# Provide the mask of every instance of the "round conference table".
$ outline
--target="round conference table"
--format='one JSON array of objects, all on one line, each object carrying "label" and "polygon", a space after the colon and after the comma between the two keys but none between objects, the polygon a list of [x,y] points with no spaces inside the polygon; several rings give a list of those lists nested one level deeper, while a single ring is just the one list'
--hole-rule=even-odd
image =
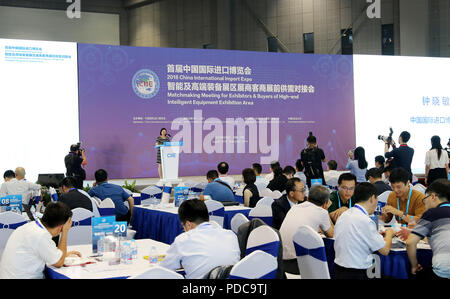
[{"label": "round conference table", "polygon": [[[136,230],[135,239],[151,239],[168,244],[172,244],[176,237],[184,231],[178,216],[178,207],[156,207],[139,205],[134,207],[131,223],[133,230]],[[235,214],[242,213],[248,218],[251,208],[242,206],[226,206],[224,216],[224,229],[231,229],[231,220]]]}]

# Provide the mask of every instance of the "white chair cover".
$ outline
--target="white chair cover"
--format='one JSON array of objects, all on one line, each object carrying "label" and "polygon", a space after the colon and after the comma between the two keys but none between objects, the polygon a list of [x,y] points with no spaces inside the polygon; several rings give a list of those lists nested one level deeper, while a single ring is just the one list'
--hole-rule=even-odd
[{"label": "white chair cover", "polygon": [[163,190],[156,186],[148,186],[141,191],[141,203],[142,205],[147,204],[151,204],[154,199],[154,198],[161,199]]},{"label": "white chair cover", "polygon": [[260,250],[256,250],[241,260],[232,267],[229,278],[232,279],[275,279],[278,266],[277,259],[273,256],[267,253]]},{"label": "white chair cover", "polygon": [[95,197],[91,197],[87,192],[82,189],[77,189],[78,191],[86,196],[91,200],[93,211],[94,217],[99,217],[101,216],[99,211],[98,208],[99,205],[101,201],[99,198]]},{"label": "white chair cover", "polygon": [[419,183],[417,183],[417,184],[413,186],[413,190],[415,190],[421,192],[423,194],[425,194],[426,187]]},{"label": "white chair cover", "polygon": [[[196,185],[197,183],[197,182],[192,180],[188,180],[184,182],[181,183],[185,184],[183,185],[189,188],[190,189]],[[177,185],[180,186],[182,185]]]},{"label": "white chair cover", "polygon": [[271,206],[265,205],[261,205],[253,207],[249,213],[249,220],[251,220],[255,218],[258,218],[265,222],[267,225],[272,226],[273,221],[272,218],[273,215]]},{"label": "white chair cover", "polygon": [[249,221],[247,217],[244,214],[240,213],[236,213],[231,220],[231,228],[233,232],[237,234],[239,227],[243,224],[248,222]]},{"label": "white chair cover", "polygon": [[202,192],[203,192],[203,191],[208,183],[206,182],[202,182],[195,184],[191,189],[192,191],[197,193]]},{"label": "white chair cover", "polygon": [[276,258],[278,257],[278,253],[280,244],[280,240],[278,234],[274,230],[274,229],[267,225],[262,225],[251,231],[251,232],[248,238],[246,247],[246,251],[245,256],[257,250],[261,250],[265,252],[270,254]]},{"label": "white chair cover", "polygon": [[381,194],[378,196],[378,202],[386,204],[390,193],[394,191],[386,190],[388,191],[385,191]]},{"label": "white chair cover", "polygon": [[280,191],[276,190],[275,189],[272,193],[272,197],[275,199],[277,199],[281,197],[282,195],[282,193]]},{"label": "white chair cover", "polygon": [[260,192],[267,188],[268,182],[264,180],[259,180],[255,182],[255,184],[259,192],[262,193]]},{"label": "white chair cover", "polygon": [[[17,213],[9,211],[4,212],[0,213],[0,252],[2,252],[3,251],[10,236],[14,230],[23,225],[27,223],[27,217]],[[0,258],[1,260],[1,256],[0,254]]]},{"label": "white chair cover", "polygon": [[327,180],[326,181],[327,187],[328,185],[330,189],[337,190],[338,182],[338,178],[336,177],[332,177]]},{"label": "white chair cover", "polygon": [[274,199],[270,197],[266,197],[262,198],[257,202],[255,207],[262,205],[264,205],[271,206],[274,201]]},{"label": "white chair cover", "polygon": [[273,198],[273,194],[272,194],[273,192],[268,188],[263,189],[260,193],[259,191],[260,195],[260,196],[264,197],[268,197]]},{"label": "white chair cover", "polygon": [[69,230],[67,240],[67,245],[73,245],[92,244],[92,217],[95,215],[90,211],[83,208],[76,208],[72,210],[72,226]]},{"label": "white chair cover", "polygon": [[302,225],[297,230],[293,236],[293,240],[297,258],[301,279],[330,279],[324,244],[323,240],[317,232],[313,230],[310,226]]},{"label": "white chair cover", "polygon": [[[377,213],[381,214],[381,210],[386,204],[389,196],[392,191],[388,190],[378,196],[378,206],[376,212],[379,212]],[[385,223],[381,220],[379,220],[379,226],[390,225],[394,224],[396,221],[395,217],[392,217],[391,221],[389,223]]]},{"label": "white chair cover", "polygon": [[115,214],[115,205],[113,201],[109,198],[104,198],[106,199],[102,200],[98,208],[99,212],[101,216],[114,216]]},{"label": "white chair cover", "polygon": [[224,208],[223,204],[218,201],[212,200],[207,200],[206,199],[205,204],[208,210],[210,221],[214,221],[219,224],[219,226],[223,227],[224,221]]},{"label": "white chair cover", "polygon": [[159,266],[155,266],[139,274],[132,276],[131,276],[126,279],[184,279],[184,277],[180,274],[173,271]]}]

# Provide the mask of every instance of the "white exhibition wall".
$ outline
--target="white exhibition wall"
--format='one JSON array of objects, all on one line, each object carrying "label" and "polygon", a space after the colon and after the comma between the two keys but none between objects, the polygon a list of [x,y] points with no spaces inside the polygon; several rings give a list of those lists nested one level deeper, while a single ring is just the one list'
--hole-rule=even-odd
[{"label": "white exhibition wall", "polygon": [[384,153],[384,143],[377,139],[378,135],[388,135],[390,126],[394,132],[393,136],[398,147],[398,136],[403,131],[407,131],[412,135],[408,143],[415,151],[412,164],[412,173],[424,173],[425,165],[425,154],[431,147],[431,136],[436,135],[441,136],[441,144],[445,148],[450,136],[450,108],[449,104],[450,92],[450,86],[448,82],[448,71],[450,67],[450,59],[443,58],[354,55],[355,116],[356,130],[356,146],[363,146],[366,150],[366,156],[370,165],[374,166],[374,157]]},{"label": "white exhibition wall", "polygon": [[[1,112],[0,123],[3,143],[0,149],[0,172],[22,166],[26,169],[29,181],[36,181],[39,173],[65,173],[63,160],[69,149],[70,145],[79,141],[78,92],[77,43],[0,39],[0,90]],[[431,147],[430,141],[431,135],[440,135],[444,148],[450,134],[450,109],[448,103],[450,88],[446,74],[450,66],[450,59],[435,58],[354,55],[354,66],[356,144],[365,148],[369,167],[373,167],[375,155],[383,154],[384,143],[377,139],[378,135],[386,135],[392,125],[395,141],[402,130],[407,130],[413,135],[409,144],[415,149],[412,168],[415,173],[424,173],[425,152]]]},{"label": "white exhibition wall", "polygon": [[38,173],[65,173],[64,156],[68,153],[71,144],[78,142],[79,136],[78,113],[78,83],[77,60],[77,43],[0,39],[0,93],[1,109],[0,126],[2,130],[2,145],[0,151],[0,172],[22,166],[26,171],[26,178],[33,182],[37,181]]}]

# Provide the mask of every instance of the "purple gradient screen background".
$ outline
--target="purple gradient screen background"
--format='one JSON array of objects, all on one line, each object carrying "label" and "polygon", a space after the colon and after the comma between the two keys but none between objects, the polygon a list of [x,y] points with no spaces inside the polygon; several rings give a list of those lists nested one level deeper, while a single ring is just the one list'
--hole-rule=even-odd
[{"label": "purple gradient screen background", "polygon": [[[201,110],[204,118],[216,117],[223,121],[227,118],[250,117],[278,117],[280,122],[279,139],[279,160],[282,166],[294,165],[305,145],[308,132],[312,131],[317,138],[319,147],[324,150],[327,161],[334,158],[338,163],[338,169],[343,170],[347,160],[347,152],[355,147],[353,68],[353,56],[298,54],[214,50],[153,48],[78,44],[79,66],[79,91],[80,137],[88,157],[87,178],[91,180],[96,169],[103,168],[107,170],[111,179],[158,177],[156,158],[155,141],[162,127],[166,127],[173,137],[177,132],[170,129],[172,120],[179,117],[194,117],[194,110]],[[315,93],[301,93],[298,100],[266,99],[253,99],[254,106],[224,105],[169,105],[168,100],[190,100],[191,98],[168,98],[167,64],[227,66],[240,66],[252,68],[251,83],[292,84],[314,85]],[[249,154],[247,144],[245,153],[221,153],[180,153],[179,176],[205,176],[208,170],[215,169],[219,161],[227,161],[230,166],[230,174],[238,174],[268,154]],[[142,99],[133,91],[132,78],[140,69],[149,69],[158,75],[160,85],[158,94],[150,99]],[[161,123],[135,124],[132,118],[137,116],[165,116],[165,121]],[[298,117],[313,123],[289,123],[287,117]],[[269,172],[269,165],[263,165],[263,172]],[[194,145],[194,133],[192,133],[192,152]],[[203,137],[209,133],[205,129]],[[270,124],[267,132],[270,136]]]}]

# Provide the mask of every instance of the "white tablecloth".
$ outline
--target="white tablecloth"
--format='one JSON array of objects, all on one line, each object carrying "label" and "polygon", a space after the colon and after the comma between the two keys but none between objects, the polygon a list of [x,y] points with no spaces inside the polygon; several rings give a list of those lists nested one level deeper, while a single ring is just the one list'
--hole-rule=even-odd
[{"label": "white tablecloth", "polygon": [[[158,254],[165,254],[170,246],[166,244],[148,239],[142,239],[140,240],[136,240],[137,248],[137,259],[133,260],[133,264],[126,265],[128,264],[110,265],[106,262],[97,262],[94,264],[89,264],[84,267],[82,266],[75,266],[56,268],[49,265],[48,270],[51,274],[52,271],[58,275],[62,275],[71,279],[94,279],[117,278],[127,277],[139,274],[153,266],[148,260],[143,258],[143,257],[148,255],[152,246],[155,246]],[[67,251],[79,251],[82,255],[82,257],[88,257],[92,255],[92,244],[69,246]],[[48,275],[51,276],[57,276],[55,275]]]}]

